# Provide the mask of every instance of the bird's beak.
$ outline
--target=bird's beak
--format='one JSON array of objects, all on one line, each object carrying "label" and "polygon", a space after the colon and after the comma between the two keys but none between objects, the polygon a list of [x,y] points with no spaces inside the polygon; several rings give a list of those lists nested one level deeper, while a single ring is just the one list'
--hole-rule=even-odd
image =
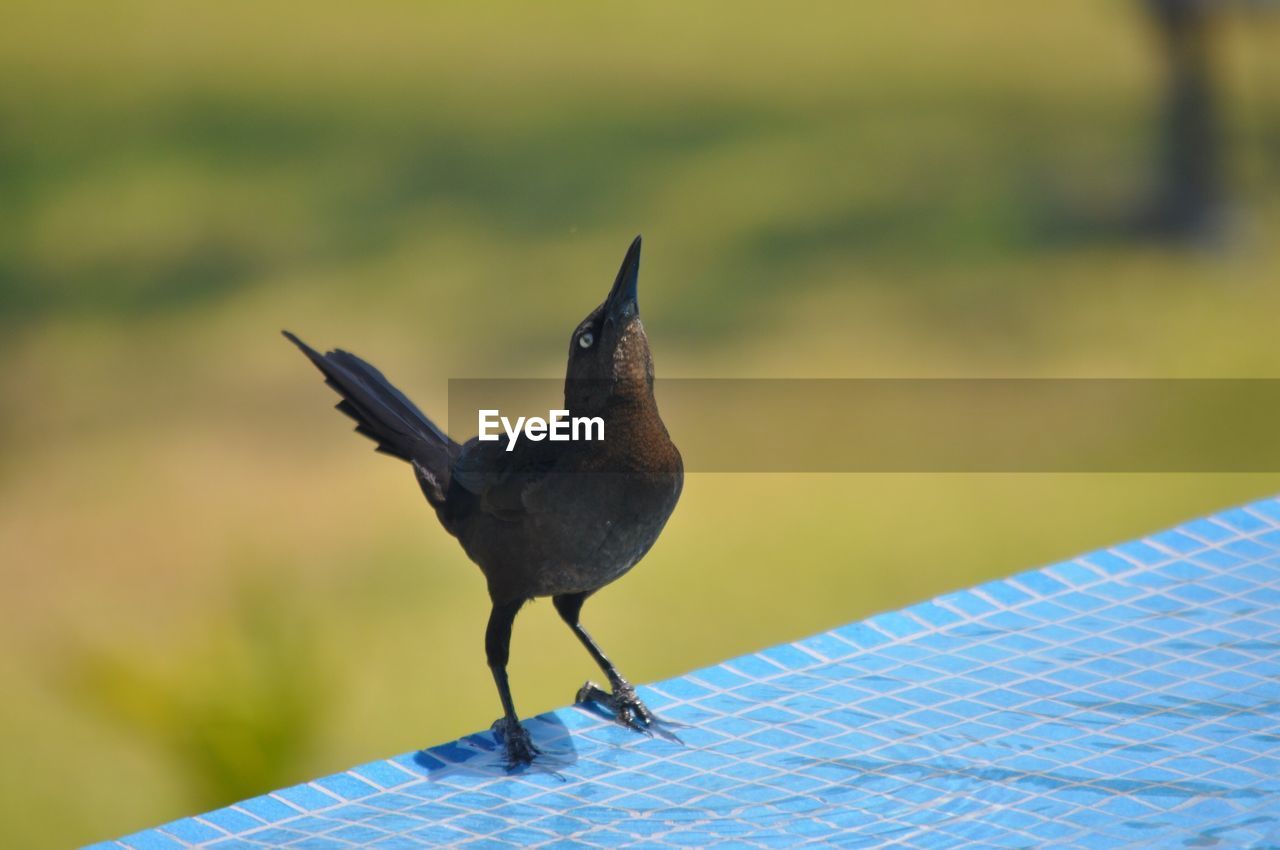
[{"label": "bird's beak", "polygon": [[605,315],[615,322],[624,321],[638,314],[637,290],[641,245],[641,238],[638,234],[631,244],[626,254],[605,304]]}]

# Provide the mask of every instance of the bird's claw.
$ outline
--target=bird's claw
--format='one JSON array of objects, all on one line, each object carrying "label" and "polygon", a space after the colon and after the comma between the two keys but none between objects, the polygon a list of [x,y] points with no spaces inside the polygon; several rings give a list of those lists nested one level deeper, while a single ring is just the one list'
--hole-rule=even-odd
[{"label": "bird's claw", "polygon": [[623,679],[614,683],[612,692],[607,691],[591,681],[586,682],[579,690],[576,696],[577,703],[596,702],[610,709],[618,722],[627,727],[640,732],[650,733],[649,727],[654,723],[655,717],[637,696],[633,687]]},{"label": "bird's claw", "polygon": [[541,752],[533,743],[527,730],[518,721],[504,717],[494,722],[492,729],[500,743],[504,744],[506,765],[509,771],[531,764],[535,756]]}]

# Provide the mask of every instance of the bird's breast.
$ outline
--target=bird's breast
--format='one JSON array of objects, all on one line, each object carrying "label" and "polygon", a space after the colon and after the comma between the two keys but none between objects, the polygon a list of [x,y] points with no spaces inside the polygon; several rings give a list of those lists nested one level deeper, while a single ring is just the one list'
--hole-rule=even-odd
[{"label": "bird's breast", "polygon": [[548,553],[537,573],[540,595],[590,591],[604,586],[627,572],[644,556],[656,541],[675,507],[681,488],[681,478],[671,473],[590,473],[572,477],[564,483],[577,492],[574,510],[541,517],[537,538],[562,541],[557,551]]}]

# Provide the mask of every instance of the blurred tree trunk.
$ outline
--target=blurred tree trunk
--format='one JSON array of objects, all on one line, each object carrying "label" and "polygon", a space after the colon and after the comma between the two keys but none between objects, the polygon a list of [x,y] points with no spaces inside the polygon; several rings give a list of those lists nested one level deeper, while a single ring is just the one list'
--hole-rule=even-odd
[{"label": "blurred tree trunk", "polygon": [[1225,5],[1217,0],[1147,0],[1167,61],[1167,97],[1157,191],[1149,223],[1161,234],[1171,238],[1195,241],[1219,235],[1226,198],[1224,164],[1224,135],[1215,81],[1216,22]]}]

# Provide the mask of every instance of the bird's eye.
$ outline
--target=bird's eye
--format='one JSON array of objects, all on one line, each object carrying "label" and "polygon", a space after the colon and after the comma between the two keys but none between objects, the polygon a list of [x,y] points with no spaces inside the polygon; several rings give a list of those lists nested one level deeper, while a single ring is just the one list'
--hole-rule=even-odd
[{"label": "bird's eye", "polygon": [[590,348],[594,342],[594,337],[591,331],[585,331],[580,336],[578,342],[579,346],[584,349]]}]

